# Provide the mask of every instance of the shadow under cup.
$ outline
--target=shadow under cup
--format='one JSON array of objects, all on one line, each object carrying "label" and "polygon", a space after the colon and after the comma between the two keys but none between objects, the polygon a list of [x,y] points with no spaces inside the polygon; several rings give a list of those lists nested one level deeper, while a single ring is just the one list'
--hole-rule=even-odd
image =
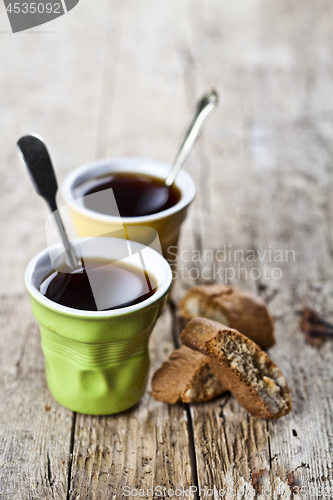
[{"label": "shadow under cup", "polygon": [[[25,282],[30,295],[33,313],[39,323],[48,385],[53,397],[64,406],[79,413],[102,415],[121,412],[135,405],[141,399],[146,387],[150,365],[148,345],[149,339],[156,322],[164,309],[168,291],[171,285],[172,275],[170,267],[165,259],[156,251],[134,242],[130,242],[132,255],[139,254],[148,274],[152,275],[157,285],[155,293],[149,298],[135,305],[106,311],[88,311],[73,309],[58,304],[50,300],[40,293],[38,289],[41,283],[53,270],[51,259],[54,251],[61,247],[57,245],[42,251],[31,260],[26,269]],[[89,258],[113,260],[117,261],[124,241],[116,238],[94,238],[84,255]],[[75,242],[82,244],[84,238]]]},{"label": "shadow under cup", "polygon": [[[71,214],[77,234],[81,237],[88,237],[106,235],[119,230],[119,217],[106,215],[87,209],[82,202],[73,203],[79,197],[80,185],[93,178],[115,173],[126,173],[143,174],[165,180],[171,169],[171,164],[156,160],[132,157],[124,157],[99,160],[82,166],[71,172],[65,179],[62,186],[62,195],[66,203],[70,205]],[[181,170],[174,183],[180,194],[180,199],[175,205],[163,211],[151,215],[132,217],[121,217],[121,222],[125,228],[131,232],[131,239],[142,242],[142,232],[138,229],[143,227],[151,228],[157,232],[164,257],[174,265],[181,225],[186,218],[188,207],[195,198],[196,190],[194,181],[186,171]],[[138,237],[134,236],[137,231]],[[122,233],[118,231],[119,237]]]}]

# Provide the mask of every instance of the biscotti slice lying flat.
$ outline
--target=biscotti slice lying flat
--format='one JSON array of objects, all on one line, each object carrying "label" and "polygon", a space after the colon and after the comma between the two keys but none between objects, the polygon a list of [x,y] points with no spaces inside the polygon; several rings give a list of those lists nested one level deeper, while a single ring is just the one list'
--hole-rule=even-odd
[{"label": "biscotti slice lying flat", "polygon": [[276,419],[289,413],[292,407],[288,385],[284,376],[278,367],[258,345],[242,334],[217,322],[203,318],[195,318],[188,322],[181,334],[181,341],[189,347],[209,356],[212,371],[239,402],[251,415],[268,419]]},{"label": "biscotti slice lying flat", "polygon": [[194,351],[183,345],[180,349],[175,350],[163,364],[155,373],[152,380],[152,395],[156,400],[171,404],[174,404],[181,401],[185,403],[200,402],[207,401],[227,391],[218,378],[213,374],[209,365],[209,359],[204,355],[199,352]]},{"label": "biscotti slice lying flat", "polygon": [[236,288],[222,284],[216,284],[214,285],[201,285],[193,288],[185,294],[180,303],[179,308],[181,316],[188,320],[197,316],[204,317],[217,321],[236,329],[258,344],[261,348],[265,349],[271,347],[275,342],[273,321],[271,316],[264,301],[259,297]]}]

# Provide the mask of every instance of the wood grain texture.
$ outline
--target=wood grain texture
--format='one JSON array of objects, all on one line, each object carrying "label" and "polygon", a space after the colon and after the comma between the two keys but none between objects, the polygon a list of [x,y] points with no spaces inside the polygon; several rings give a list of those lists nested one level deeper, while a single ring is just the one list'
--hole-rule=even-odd
[{"label": "wood grain texture", "polygon": [[[292,2],[285,0],[236,2],[191,0],[162,2],[151,0],[99,0],[97,8],[91,9],[89,2],[81,2],[72,12],[42,28],[56,33],[7,35],[6,17],[1,15],[0,76],[1,141],[0,156],[1,294],[0,429],[0,499],[87,499],[122,498],[124,487],[149,489],[158,486],[175,489],[191,485],[220,490],[220,498],[296,500],[310,498],[333,497],[333,389],[333,344],[327,339],[319,349],[306,344],[299,327],[299,313],[304,302],[333,321],[333,203],[332,199],[333,119],[332,6],[327,0]],[[178,278],[173,290],[172,303],[159,322],[151,341],[152,371],[165,360],[177,342],[179,327],[176,304],[189,287],[202,282],[226,281],[263,296],[275,319],[278,343],[269,353],[281,368],[290,384],[294,406],[292,413],[275,423],[251,418],[229,394],[206,404],[170,407],[152,400],[149,388],[139,405],[124,414],[100,418],[72,414],[52,400],[46,385],[39,335],[23,285],[23,271],[31,256],[45,246],[44,221],[48,213],[43,201],[37,198],[16,156],[15,141],[23,134],[36,131],[45,137],[61,180],[72,168],[98,157],[136,155],[171,161],[196,98],[212,85],[219,90],[220,104],[185,166],[198,185],[198,194],[182,231]],[[268,252],[281,251],[284,262],[275,262]],[[283,276],[272,275],[272,267],[280,268]],[[192,498],[207,498],[203,490]],[[255,255],[255,262],[245,260],[249,254]]]}]

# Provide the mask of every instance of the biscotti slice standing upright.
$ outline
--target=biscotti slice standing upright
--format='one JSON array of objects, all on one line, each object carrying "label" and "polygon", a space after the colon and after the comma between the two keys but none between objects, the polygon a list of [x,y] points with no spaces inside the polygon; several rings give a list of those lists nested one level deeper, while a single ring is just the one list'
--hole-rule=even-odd
[{"label": "biscotti slice standing upright", "polygon": [[251,415],[268,419],[275,419],[283,416],[290,412],[292,406],[289,389],[285,378],[281,371],[278,367],[258,345],[236,330],[225,326],[220,323],[204,318],[195,318],[188,322],[181,334],[181,341],[190,348],[209,356],[211,369],[222,383]]},{"label": "biscotti slice standing upright", "polygon": [[275,344],[274,327],[273,321],[265,303],[261,298],[237,288],[221,284],[215,284],[213,285],[201,285],[193,288],[187,292],[180,302],[179,307],[181,316],[188,320],[197,316],[204,317],[220,322],[232,328],[236,329],[258,344],[262,349],[266,349]]},{"label": "biscotti slice standing upright", "polygon": [[170,356],[155,373],[152,379],[152,395],[156,400],[171,404],[179,402],[190,403],[207,401],[225,392],[226,389],[217,377],[213,373],[210,367],[208,357],[198,352],[192,350],[185,346],[180,347],[182,348],[173,351]]}]

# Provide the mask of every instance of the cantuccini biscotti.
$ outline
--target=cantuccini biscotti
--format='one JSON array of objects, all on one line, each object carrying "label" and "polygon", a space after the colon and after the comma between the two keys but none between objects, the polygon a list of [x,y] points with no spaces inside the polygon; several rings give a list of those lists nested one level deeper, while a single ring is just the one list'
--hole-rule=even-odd
[{"label": "cantuccini biscotti", "polygon": [[276,419],[289,413],[292,407],[288,385],[284,376],[279,368],[257,344],[236,330],[214,321],[198,317],[189,321],[181,334],[181,340],[187,346],[209,356],[212,371],[239,402],[251,415],[268,419]]},{"label": "cantuccini biscotti", "polygon": [[272,318],[264,301],[259,297],[236,288],[222,284],[216,284],[212,285],[201,285],[193,288],[187,292],[180,302],[179,308],[181,316],[189,320],[197,316],[204,317],[220,322],[225,325],[236,329],[248,337],[259,345],[263,349],[268,348],[275,344],[274,327]]},{"label": "cantuccini biscotti", "polygon": [[171,404],[179,402],[190,403],[207,401],[223,393],[226,389],[217,377],[213,373],[210,367],[208,357],[185,346],[182,347],[174,351],[170,356],[155,373],[152,379],[152,395],[156,400]]}]

